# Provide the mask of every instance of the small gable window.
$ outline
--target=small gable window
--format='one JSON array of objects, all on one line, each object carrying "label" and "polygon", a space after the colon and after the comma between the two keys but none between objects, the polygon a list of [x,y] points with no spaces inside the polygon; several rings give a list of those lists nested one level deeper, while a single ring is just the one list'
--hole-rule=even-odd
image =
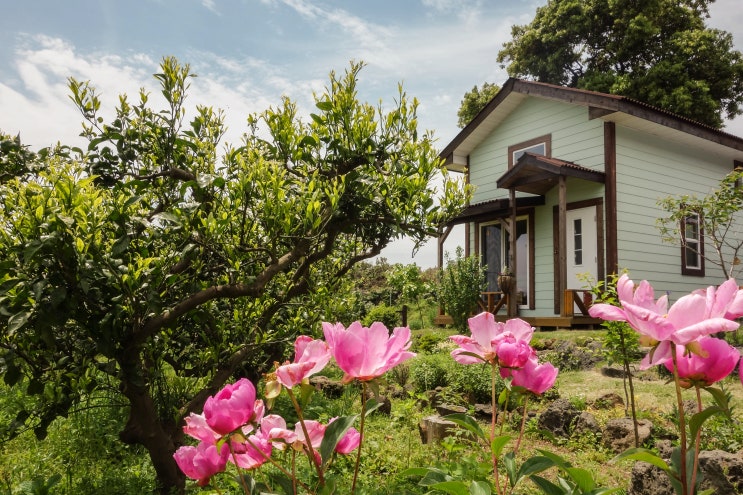
[{"label": "small gable window", "polygon": [[687,275],[700,276],[704,276],[704,248],[703,233],[699,214],[691,214],[682,219],[681,224],[681,234],[682,245],[681,249],[682,263],[682,274]]},{"label": "small gable window", "polygon": [[508,168],[511,169],[521,156],[525,153],[529,153],[551,157],[551,135],[544,135],[508,147]]}]

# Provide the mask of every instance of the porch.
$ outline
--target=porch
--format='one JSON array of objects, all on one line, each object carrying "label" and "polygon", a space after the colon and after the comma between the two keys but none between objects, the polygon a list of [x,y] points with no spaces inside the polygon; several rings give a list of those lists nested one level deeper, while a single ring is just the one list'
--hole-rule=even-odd
[{"label": "porch", "polygon": [[[601,325],[602,319],[591,317],[588,312],[592,299],[590,291],[583,289],[565,289],[562,300],[564,302],[559,315],[547,316],[530,316],[508,315],[506,310],[509,306],[509,295],[499,291],[483,292],[478,302],[478,312],[488,311],[494,314],[496,321],[505,321],[511,318],[518,317],[526,321],[531,325],[537,328],[593,328]],[[434,320],[435,325],[442,325],[452,324],[452,318],[439,309],[439,313]]]}]

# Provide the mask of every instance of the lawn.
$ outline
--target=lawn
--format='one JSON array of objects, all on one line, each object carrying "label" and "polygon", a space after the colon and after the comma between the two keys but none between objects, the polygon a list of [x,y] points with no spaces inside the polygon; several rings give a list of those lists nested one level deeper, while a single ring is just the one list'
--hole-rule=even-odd
[{"label": "lawn", "polygon": [[[491,466],[486,450],[460,434],[430,446],[421,443],[418,426],[422,418],[435,413],[428,388],[439,386],[438,398],[474,410],[471,398],[489,397],[490,370],[484,365],[465,366],[455,363],[449,355],[452,346],[447,337],[455,332],[444,329],[429,328],[415,332],[414,347],[420,354],[410,362],[387,373],[380,392],[391,398],[391,410],[388,415],[376,413],[369,417],[362,453],[362,469],[358,480],[361,494],[428,494],[419,484],[421,476],[410,476],[410,468],[435,466],[455,479],[489,479]],[[121,445],[116,436],[125,418],[125,411],[97,402],[54,424],[47,439],[38,442],[30,431],[5,444],[0,455],[0,494],[115,494],[120,495],[153,493],[154,487],[153,471],[144,450]],[[555,453],[594,474],[597,482],[604,486],[627,487],[632,462],[612,462],[614,455],[596,436],[552,437],[539,429],[536,419],[554,397],[566,398],[579,410],[592,413],[600,424],[627,414],[623,406],[606,409],[594,407],[596,399],[610,392],[625,398],[624,380],[605,376],[601,371],[603,362],[589,369],[561,371],[553,391],[545,394],[548,399],[528,403],[533,417],[526,424],[526,434],[516,462],[522,462],[541,448]],[[668,434],[675,429],[676,396],[668,378],[652,370],[635,374],[635,394],[638,416],[652,421],[658,434]],[[317,391],[306,405],[307,417],[325,421],[333,417],[358,413],[360,404],[359,387],[348,386],[340,397],[329,397]],[[736,451],[743,447],[743,431],[740,413],[736,410],[733,423],[715,419],[707,423],[703,441],[705,447]],[[602,339],[605,331],[559,331],[535,332],[533,343],[569,340],[581,345]],[[736,376],[723,381],[734,405],[743,404],[743,390]],[[345,491],[353,469],[353,456],[337,459],[334,467],[344,480]],[[503,426],[503,434],[517,435],[521,409],[517,408]],[[13,400],[23,400],[4,389],[2,411],[11,411]],[[514,494],[539,493],[529,481],[520,484]],[[220,477],[222,494],[241,492]],[[275,405],[277,412],[288,413],[291,404],[281,398]],[[341,371],[331,366],[322,372],[332,378],[340,378]],[[203,491],[191,483],[191,493],[218,493]],[[694,399],[693,392],[685,391],[684,399]],[[422,376],[431,383],[431,387],[421,385]],[[487,431],[489,424],[482,418],[481,427]],[[270,467],[263,470],[266,474],[277,474]],[[117,402],[112,395],[108,404]]]}]

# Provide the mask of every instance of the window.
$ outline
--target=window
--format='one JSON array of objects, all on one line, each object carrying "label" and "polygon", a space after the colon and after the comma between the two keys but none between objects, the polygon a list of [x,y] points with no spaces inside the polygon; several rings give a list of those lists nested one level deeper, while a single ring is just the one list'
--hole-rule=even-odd
[{"label": "window", "polygon": [[551,157],[551,135],[544,135],[508,147],[508,169],[512,168],[519,158],[526,152]]},{"label": "window", "polygon": [[574,231],[574,244],[574,264],[577,266],[583,266],[583,245],[582,218],[577,218],[573,221]]},{"label": "window", "polygon": [[[509,260],[510,250],[510,234],[505,226],[506,220],[480,225],[480,254],[482,264],[486,266],[486,291],[499,291],[500,289],[497,284],[497,277]],[[533,258],[533,247],[529,229],[530,217],[519,217],[516,222],[516,232],[517,266],[511,268],[517,280],[516,294],[518,305],[524,308],[531,308],[532,286],[530,263]]]},{"label": "window", "polygon": [[704,276],[704,248],[703,233],[699,214],[692,214],[683,219],[681,225],[681,234],[682,244],[681,248],[682,264],[682,274],[687,275]]}]

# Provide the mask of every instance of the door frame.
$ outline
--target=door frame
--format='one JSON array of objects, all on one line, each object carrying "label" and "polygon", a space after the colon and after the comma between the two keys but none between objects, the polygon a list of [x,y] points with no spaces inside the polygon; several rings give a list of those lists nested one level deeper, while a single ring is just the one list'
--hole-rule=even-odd
[{"label": "door frame", "polygon": [[[594,207],[596,216],[597,262],[597,271],[599,279],[603,280],[605,273],[604,229],[603,198],[592,199],[568,203],[566,205],[566,210],[573,210]],[[560,276],[561,271],[559,264],[561,257],[559,251],[559,241],[560,237],[559,226],[559,205],[553,205],[553,225],[554,283],[554,314],[560,314],[561,304],[561,300],[560,287],[562,287]],[[567,259],[566,255],[563,259]]]}]

